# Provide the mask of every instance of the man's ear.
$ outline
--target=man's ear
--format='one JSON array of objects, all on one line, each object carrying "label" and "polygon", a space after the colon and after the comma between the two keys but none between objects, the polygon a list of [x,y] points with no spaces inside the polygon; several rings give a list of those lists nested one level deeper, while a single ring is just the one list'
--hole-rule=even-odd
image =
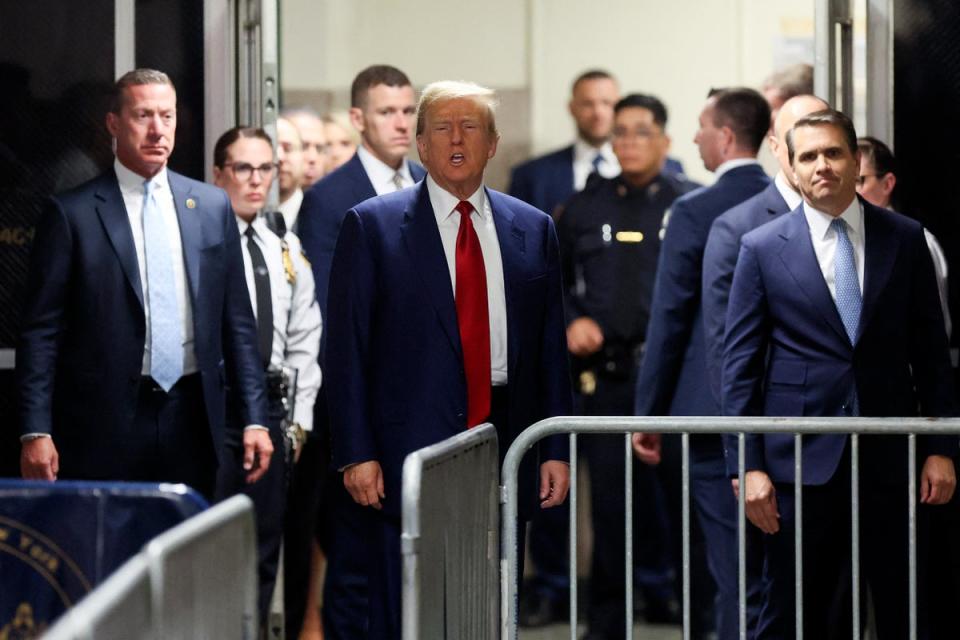
[{"label": "man's ear", "polygon": [[365,128],[365,122],[362,109],[355,107],[351,107],[349,110],[349,118],[353,126],[358,132],[362,134]]},{"label": "man's ear", "polygon": [[119,121],[118,115],[111,111],[106,114],[106,127],[108,131],[113,138],[117,138],[119,130]]},{"label": "man's ear", "polygon": [[896,177],[894,173],[889,172],[882,177],[881,182],[884,192],[885,196],[889,198],[896,185]]}]

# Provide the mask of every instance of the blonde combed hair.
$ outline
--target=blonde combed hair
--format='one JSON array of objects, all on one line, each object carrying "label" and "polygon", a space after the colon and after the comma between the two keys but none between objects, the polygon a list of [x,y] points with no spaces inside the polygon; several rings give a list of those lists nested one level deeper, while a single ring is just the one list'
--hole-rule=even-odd
[{"label": "blonde combed hair", "polygon": [[499,102],[493,90],[472,82],[458,81],[439,81],[427,85],[421,94],[417,110],[417,135],[422,134],[425,126],[426,114],[438,103],[459,99],[470,99],[485,108],[488,118],[488,131],[492,137],[500,137],[496,126],[495,115]]}]

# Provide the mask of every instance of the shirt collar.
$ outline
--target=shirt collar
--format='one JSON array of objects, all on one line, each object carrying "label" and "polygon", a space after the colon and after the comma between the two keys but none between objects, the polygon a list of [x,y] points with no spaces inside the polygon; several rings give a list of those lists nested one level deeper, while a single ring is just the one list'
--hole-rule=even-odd
[{"label": "shirt collar", "polygon": [[[144,191],[144,184],[147,179],[124,166],[115,156],[114,168],[121,191],[131,192],[135,192],[142,195]],[[167,169],[165,165],[157,174],[150,179],[154,184],[154,189],[164,190],[169,188]]]},{"label": "shirt collar", "polygon": [[599,149],[589,144],[581,138],[578,137],[574,143],[574,162],[580,162],[591,163],[599,151],[605,162],[611,165],[616,162],[616,157],[612,150],[612,144],[607,140]]},{"label": "shirt collar", "polygon": [[[825,238],[835,217],[814,207],[804,200],[803,210],[812,234],[816,238]],[[863,218],[863,211],[859,198],[854,197],[852,201],[839,217],[845,221],[853,233],[862,234]]]},{"label": "shirt collar", "polygon": [[780,194],[787,204],[790,211],[795,210],[803,201],[802,196],[789,185],[782,171],[779,171],[774,179],[774,183]]},{"label": "shirt collar", "polygon": [[[439,186],[428,173],[426,183],[430,199],[438,224],[443,223],[453,214],[460,199]],[[479,188],[466,200],[471,203],[482,220],[486,218],[486,194],[482,183]]]},{"label": "shirt collar", "polygon": [[248,227],[252,227],[255,235],[263,241],[266,236],[265,232],[270,231],[266,224],[266,220],[261,213],[254,217],[252,222],[248,223],[239,216],[234,215],[238,225],[239,234],[243,237]]},{"label": "shirt collar", "polygon": [[724,162],[715,169],[715,178],[718,179],[724,174],[733,169],[750,165],[759,165],[759,162],[754,158],[738,158],[730,160]]},{"label": "shirt collar", "polygon": [[405,182],[413,182],[406,160],[402,161],[399,169],[394,169],[377,158],[361,144],[357,149],[357,153],[366,173],[368,177],[374,185],[382,185],[393,184],[393,177],[399,171],[403,177]]}]

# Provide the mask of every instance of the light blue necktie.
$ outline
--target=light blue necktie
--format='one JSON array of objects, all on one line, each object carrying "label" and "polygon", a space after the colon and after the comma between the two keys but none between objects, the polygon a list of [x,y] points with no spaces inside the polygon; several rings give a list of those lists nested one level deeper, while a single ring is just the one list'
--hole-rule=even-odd
[{"label": "light blue necktie", "polygon": [[831,222],[831,226],[837,234],[837,241],[835,259],[835,282],[836,304],[843,323],[851,343],[855,343],[862,305],[862,299],[853,247],[846,230],[846,223],[843,219],[838,217]]},{"label": "light blue necktie", "polygon": [[149,305],[150,315],[150,348],[151,356],[150,375],[159,386],[168,392],[183,373],[183,352],[180,316],[173,269],[173,260],[167,227],[163,219],[154,194],[155,185],[150,181],[144,181],[143,225],[147,283],[145,295]]}]

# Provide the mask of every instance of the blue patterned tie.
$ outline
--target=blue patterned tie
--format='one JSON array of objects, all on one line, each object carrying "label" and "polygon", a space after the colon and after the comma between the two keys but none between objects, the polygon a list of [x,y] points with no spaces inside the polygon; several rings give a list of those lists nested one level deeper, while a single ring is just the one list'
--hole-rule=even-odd
[{"label": "blue patterned tie", "polygon": [[830,223],[837,236],[837,241],[835,259],[835,282],[836,304],[843,323],[851,343],[855,343],[862,305],[862,299],[853,247],[846,230],[846,223],[843,219],[838,217]]},{"label": "blue patterned tie", "polygon": [[150,181],[144,182],[143,224],[147,279],[146,294],[150,312],[150,334],[149,339],[151,358],[150,375],[159,386],[168,392],[183,373],[183,352],[180,316],[173,269],[173,260],[167,227],[163,219],[154,194],[155,185]]}]

